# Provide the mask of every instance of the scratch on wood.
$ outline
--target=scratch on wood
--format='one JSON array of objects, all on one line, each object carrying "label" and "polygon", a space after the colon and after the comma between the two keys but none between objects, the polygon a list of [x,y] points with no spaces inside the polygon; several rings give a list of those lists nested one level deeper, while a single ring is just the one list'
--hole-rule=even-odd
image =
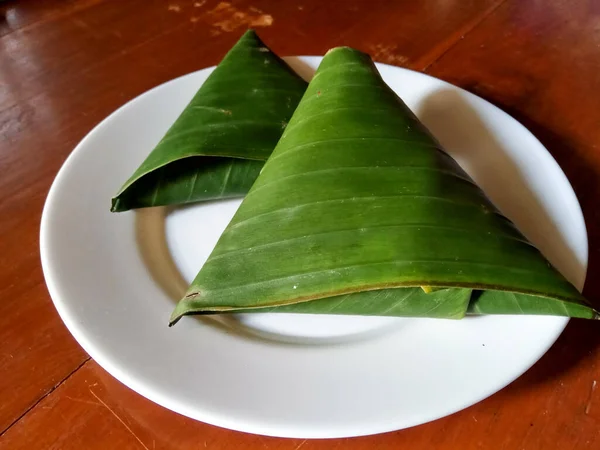
[{"label": "scratch on wood", "polygon": [[131,429],[113,410],[98,396],[90,389],[90,393],[113,415],[131,434],[140,444],[145,450],[149,450],[148,448],[140,439]]},{"label": "scratch on wood", "polygon": [[585,414],[588,415],[590,411],[594,392],[596,388],[597,383],[596,380],[593,380],[591,387],[590,393],[588,399],[585,409]]},{"label": "scratch on wood", "polygon": [[181,7],[179,5],[175,4],[172,4],[168,6],[168,11],[170,11],[177,12],[177,13],[181,11]]},{"label": "scratch on wood", "polygon": [[80,364],[57,383],[53,387],[48,390],[36,401],[5,427],[0,430],[0,438],[10,429],[19,422],[28,414],[35,408],[39,406],[45,409],[52,409],[52,406],[44,407],[43,402],[50,397],[49,396],[87,363],[91,358],[87,357]]},{"label": "scratch on wood", "polygon": [[273,21],[273,19],[271,15],[263,14],[259,16],[258,16],[250,21],[249,24],[252,27],[258,26],[259,27],[266,27],[272,25]]},{"label": "scratch on wood", "polygon": [[74,18],[70,19],[75,25],[84,30],[85,30],[91,35],[95,38],[99,39],[103,38],[102,34],[95,31],[93,27],[92,27],[84,21],[80,19]]},{"label": "scratch on wood", "polygon": [[410,67],[427,72],[430,66],[443,57],[450,49],[456,45],[468,34],[478,26],[487,18],[495,12],[506,0],[495,0],[491,5],[480,14],[476,15],[473,19],[467,22],[464,26],[460,27],[438,45],[434,46],[432,50],[426,53],[412,62]]},{"label": "scratch on wood", "polygon": [[66,395],[65,398],[80,403],[82,403],[97,406],[102,406],[102,404],[81,399],[74,398]]},{"label": "scratch on wood", "polygon": [[257,436],[259,440],[262,444],[263,447],[268,449],[269,447],[268,445],[265,441],[263,437],[259,436]]},{"label": "scratch on wood", "polygon": [[404,56],[397,53],[398,49],[397,45],[389,45],[377,44],[369,48],[369,52],[370,52],[374,60],[394,65],[404,65],[408,62],[408,58]]},{"label": "scratch on wood", "polygon": [[307,441],[307,439],[303,440],[297,447],[296,446],[294,450],[299,450]]},{"label": "scratch on wood", "polygon": [[226,32],[230,32],[235,30],[240,27],[266,27],[272,25],[273,21],[273,17],[254,7],[249,7],[249,9],[244,11],[227,2],[220,2],[217,6],[206,13],[206,15],[212,23],[212,26]]}]

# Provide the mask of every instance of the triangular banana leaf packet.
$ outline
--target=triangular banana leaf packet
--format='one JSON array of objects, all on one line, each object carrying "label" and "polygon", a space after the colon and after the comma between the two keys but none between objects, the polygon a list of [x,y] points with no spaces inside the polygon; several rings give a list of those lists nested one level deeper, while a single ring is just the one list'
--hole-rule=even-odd
[{"label": "triangular banana leaf packet", "polygon": [[163,138],[112,200],[111,211],[118,212],[145,207],[178,204],[246,195],[266,160],[273,150],[307,87],[307,83],[265,45],[253,30],[249,30],[244,34],[207,79]]},{"label": "triangular banana leaf packet", "polygon": [[184,315],[229,312],[283,312],[461,318],[468,312],[478,314],[546,314],[596,319],[597,313],[578,292],[494,206],[475,183],[445,151],[396,94],[384,83],[369,56],[349,48],[338,48],[329,52],[324,58],[274,152],[171,318],[171,325]]}]

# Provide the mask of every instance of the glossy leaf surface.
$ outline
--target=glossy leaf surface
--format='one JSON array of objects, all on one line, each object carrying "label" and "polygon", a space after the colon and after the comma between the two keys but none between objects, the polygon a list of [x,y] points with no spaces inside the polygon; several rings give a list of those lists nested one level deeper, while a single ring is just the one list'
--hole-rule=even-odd
[{"label": "glossy leaf surface", "polygon": [[247,193],[274,148],[305,90],[307,83],[301,78],[267,47],[253,31],[247,31],[211,74],[163,138],[113,199],[111,210],[116,212],[135,208],[186,203],[205,200],[242,196]]},{"label": "glossy leaf surface", "polygon": [[[492,204],[481,190],[445,151],[396,94],[383,82],[369,56],[348,48],[337,48],[325,56],[273,154],[172,317],[172,323],[185,314],[252,310],[344,314],[366,314],[460,318],[466,313],[549,314],[592,318],[596,314],[580,294]],[[433,291],[427,295],[421,286]]]}]

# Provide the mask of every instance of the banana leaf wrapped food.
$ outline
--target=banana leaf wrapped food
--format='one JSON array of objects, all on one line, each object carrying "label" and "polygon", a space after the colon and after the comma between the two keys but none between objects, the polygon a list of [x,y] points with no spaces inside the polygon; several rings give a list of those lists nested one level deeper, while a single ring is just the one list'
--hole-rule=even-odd
[{"label": "banana leaf wrapped food", "polygon": [[211,74],[166,134],[112,200],[111,211],[116,212],[145,207],[170,205],[223,198],[242,196],[247,193],[276,144],[306,89],[307,83],[265,45],[253,30],[249,30],[240,39]]},{"label": "banana leaf wrapped food", "polygon": [[383,81],[369,56],[344,46],[330,51],[324,58],[273,153],[171,318],[172,325],[184,315],[235,312],[281,312],[450,318],[459,319],[468,314],[531,314],[597,318],[597,313],[579,293],[487,198],[483,192],[449,155],[396,94]]}]

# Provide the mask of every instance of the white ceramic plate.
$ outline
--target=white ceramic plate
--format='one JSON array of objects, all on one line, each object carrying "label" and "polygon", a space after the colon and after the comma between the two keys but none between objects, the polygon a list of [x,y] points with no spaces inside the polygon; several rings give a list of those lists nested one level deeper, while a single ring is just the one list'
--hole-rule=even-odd
[{"label": "white ceramic plate", "polygon": [[[161,85],[133,100],[104,120],[78,145],[59,172],[47,198],[41,225],[41,251],[43,267],[50,294],[65,324],[85,350],[112,375],[142,395],[167,408],[200,421],[247,432],[284,437],[327,438],[372,434],[405,428],[443,417],[477,402],[501,389],[533,365],[553,344],[567,323],[565,318],[512,316],[472,318],[460,321],[262,314],[231,317],[223,320],[186,318],[171,329],[166,326],[176,300],[186,289],[238,206],[240,201],[215,202],[167,211],[163,208],[116,214],[109,213],[110,198],[150,151],[209,74],[210,67]],[[503,211],[579,289],[583,286],[587,263],[587,236],[580,206],[563,172],[544,148],[523,126],[488,102],[440,80],[393,66],[377,65],[384,77]],[[321,57],[289,58],[289,62],[309,77]]]}]

